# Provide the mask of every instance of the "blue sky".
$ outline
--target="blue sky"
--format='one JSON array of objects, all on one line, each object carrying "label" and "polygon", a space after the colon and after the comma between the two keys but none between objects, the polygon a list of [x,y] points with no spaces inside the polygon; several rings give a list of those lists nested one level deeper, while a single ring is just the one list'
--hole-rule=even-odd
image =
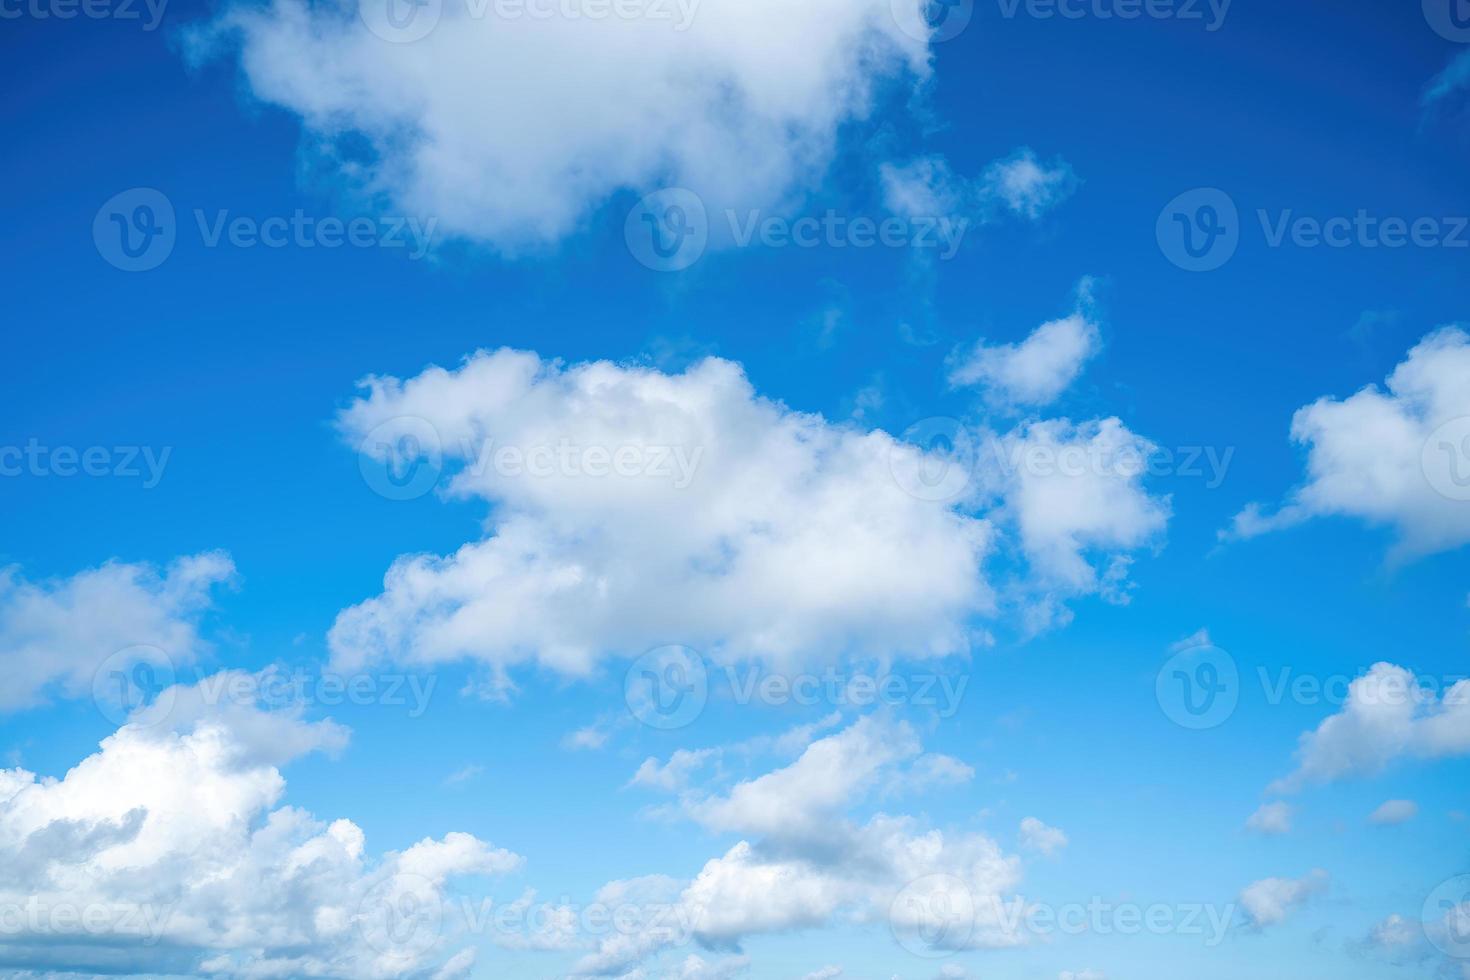
[{"label": "blue sky", "polygon": [[[1466,11],[1443,4],[1168,4],[963,2],[925,24],[912,1],[630,3],[631,16],[566,16],[593,6],[431,3],[421,12],[363,4],[98,4],[75,16],[61,0],[26,0],[3,11],[8,382],[0,392],[0,657],[0,858],[0,968],[18,975],[997,978],[1470,977],[1462,912],[1467,874],[1470,635],[1470,337]],[[900,685],[896,697],[741,695],[743,681],[872,677]],[[992,912],[1102,908],[1084,929],[1048,929]],[[529,928],[486,925],[484,908],[557,910]],[[113,669],[145,688],[133,717],[112,696]],[[603,906],[636,912],[623,928],[591,922]],[[102,910],[96,930],[66,924],[64,911]],[[1224,676],[1223,703],[1184,685]],[[156,931],[132,929],[137,909],[160,913]],[[1127,929],[1147,909],[1165,925]]]}]

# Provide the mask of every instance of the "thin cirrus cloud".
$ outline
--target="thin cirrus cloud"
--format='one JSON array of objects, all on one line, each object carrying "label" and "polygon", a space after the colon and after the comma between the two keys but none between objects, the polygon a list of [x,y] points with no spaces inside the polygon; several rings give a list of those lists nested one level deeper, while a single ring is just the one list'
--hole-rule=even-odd
[{"label": "thin cirrus cloud", "polygon": [[924,155],[903,164],[890,162],[880,165],[879,172],[885,204],[892,213],[909,218],[964,215],[981,223],[1006,213],[1035,221],[1070,197],[1080,183],[1069,164],[1059,158],[1048,164],[1041,161],[1029,147],[1018,148],[1011,156],[992,162],[979,177],[967,178],[957,175],[943,155]]},{"label": "thin cirrus cloud", "polygon": [[[630,17],[556,18],[498,16],[498,8],[454,2],[433,5],[440,19],[425,36],[400,44],[375,35],[352,5],[279,0],[263,8],[238,2],[185,38],[191,60],[234,56],[254,97],[296,113],[322,161],[407,213],[435,216],[452,233],[509,249],[555,242],[617,192],[682,184],[700,194],[712,209],[775,206],[825,172],[843,125],[866,117],[886,86],[913,91],[930,75],[928,36],[918,28],[920,0],[816,0],[795,4],[772,0],[705,0],[685,5],[647,4]],[[355,139],[372,147],[365,161],[345,150]]]},{"label": "thin cirrus cloud", "polygon": [[1292,440],[1307,447],[1307,479],[1274,514],[1253,503],[1235,517],[1232,528],[1221,532],[1222,539],[1252,537],[1323,516],[1346,516],[1394,529],[1398,536],[1392,555],[1400,560],[1458,548],[1470,541],[1470,383],[1470,334],[1458,327],[1445,327],[1422,339],[1388,377],[1383,388],[1371,384],[1345,399],[1324,397],[1296,412],[1291,425]]},{"label": "thin cirrus cloud", "polygon": [[193,660],[208,647],[200,634],[200,622],[211,606],[215,589],[233,580],[236,568],[223,552],[208,552],[176,559],[163,569],[144,563],[111,562],[61,578],[31,581],[16,567],[0,568],[0,707],[0,711],[15,710],[41,703],[52,694],[73,698],[91,692],[95,673],[108,659],[140,644],[156,648],[170,661],[180,666]]},{"label": "thin cirrus cloud", "polygon": [[[976,433],[988,456],[967,461],[969,486],[949,500],[932,500],[903,482],[902,475],[932,460],[925,450],[886,434],[796,411],[758,395],[737,364],[710,358],[679,374],[603,362],[565,365],[520,351],[475,354],[455,371],[432,367],[413,379],[372,378],[338,421],[347,442],[393,466],[405,434],[418,434],[419,455],[453,467],[446,491],[494,504],[491,534],[447,556],[404,555],[388,570],[382,593],[340,613],[328,637],[334,661],[344,670],[379,661],[422,664],[474,659],[490,666],[498,683],[511,665],[534,661],[571,676],[587,675],[605,655],[636,655],[672,637],[720,658],[831,662],[850,656],[935,657],[966,653],[985,639],[976,622],[997,615],[997,591],[983,567],[1001,536],[1030,571],[1020,605],[1039,622],[1065,622],[1068,598],[1095,594],[1125,602],[1128,552],[1156,540],[1168,517],[1168,500],[1148,495],[1139,472],[1107,467],[1078,473],[1024,465],[1037,454],[1113,459],[1150,447],[1117,420],[1035,422],[999,437]],[[625,470],[592,478],[580,473],[580,448],[563,464],[551,462],[555,447],[596,447],[599,459],[624,459]],[[547,464],[538,476],[505,464],[539,452]]]}]

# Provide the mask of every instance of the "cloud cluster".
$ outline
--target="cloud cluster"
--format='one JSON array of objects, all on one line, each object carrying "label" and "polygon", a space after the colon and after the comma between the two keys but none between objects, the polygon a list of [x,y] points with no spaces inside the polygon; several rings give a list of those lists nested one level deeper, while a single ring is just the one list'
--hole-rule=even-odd
[{"label": "cloud cluster", "polygon": [[1307,480],[1275,514],[1265,514],[1257,504],[1247,507],[1221,537],[1250,537],[1324,515],[1346,516],[1393,528],[1399,536],[1395,557],[1403,558],[1457,548],[1470,541],[1470,401],[1470,335],[1458,327],[1448,327],[1426,336],[1388,376],[1385,391],[1372,384],[1343,400],[1325,397],[1295,413],[1291,438],[1307,447]]},{"label": "cloud cluster", "polygon": [[238,3],[189,38],[194,60],[233,53],[254,96],[299,115],[319,161],[405,213],[438,217],[441,229],[510,249],[562,238],[615,193],[677,184],[695,190],[712,209],[774,207],[824,173],[842,125],[866,117],[884,86],[912,87],[929,76],[928,37],[915,29],[921,0],[821,0],[714,0],[617,4],[610,16],[565,16],[582,4],[510,4],[486,0],[442,0],[420,6],[402,27],[382,16],[383,3],[366,3],[360,18],[356,1],[275,0],[263,7]]},{"label": "cloud cluster", "polygon": [[1318,869],[1299,879],[1279,878],[1262,879],[1247,886],[1239,895],[1239,903],[1251,926],[1256,929],[1262,929],[1279,924],[1287,919],[1290,913],[1327,888],[1329,881],[1328,873]]},{"label": "cloud cluster", "polygon": [[1041,163],[1032,149],[1023,147],[1009,157],[993,162],[980,176],[971,180],[955,174],[947,160],[939,155],[921,156],[904,164],[884,163],[879,171],[886,207],[895,214],[909,218],[964,215],[978,222],[987,222],[1004,213],[1035,221],[1068,198],[1079,184],[1070,166],[1060,158],[1049,164]]},{"label": "cloud cluster", "polygon": [[0,705],[0,712],[39,704],[50,692],[73,698],[90,693],[96,671],[110,657],[130,647],[144,644],[162,650],[176,664],[188,663],[207,647],[199,634],[200,619],[210,607],[214,588],[233,579],[235,569],[227,554],[210,552],[177,559],[161,570],[149,565],[112,562],[58,580],[28,581],[16,567],[0,568]]},{"label": "cloud cluster", "polygon": [[1297,753],[1298,767],[1293,773],[1271,786],[1274,792],[1292,792],[1309,783],[1325,783],[1346,777],[1376,775],[1401,759],[1446,757],[1470,755],[1470,680],[1457,681],[1439,697],[1422,687],[1413,672],[1391,663],[1379,663],[1349,685],[1348,697],[1340,712],[1324,720],[1315,730],[1302,736]]},{"label": "cloud cluster", "polygon": [[0,938],[0,964],[8,968],[113,973],[190,973],[246,978],[290,976],[349,978],[427,977],[437,969],[451,937],[427,928],[405,943],[394,910],[431,910],[455,876],[502,873],[518,866],[519,857],[458,832],[369,860],[362,831],[349,820],[319,821],[303,810],[279,805],[286,785],[277,767],[304,753],[340,749],[347,732],[330,722],[307,722],[291,711],[269,713],[237,704],[228,712],[208,711],[198,690],[174,691],[184,723],[162,727],[125,724],[61,779],[41,778],[20,769],[0,770],[0,863],[8,870],[0,889],[0,906],[8,910],[6,934]]}]

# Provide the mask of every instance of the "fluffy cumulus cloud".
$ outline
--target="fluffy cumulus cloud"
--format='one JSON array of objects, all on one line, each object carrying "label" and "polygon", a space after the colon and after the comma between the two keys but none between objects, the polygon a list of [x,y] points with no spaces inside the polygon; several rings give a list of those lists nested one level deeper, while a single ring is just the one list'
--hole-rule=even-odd
[{"label": "fluffy cumulus cloud", "polygon": [[[413,907],[425,916],[444,898],[447,883],[455,876],[507,872],[520,862],[514,855],[458,832],[371,860],[362,831],[348,819],[325,822],[281,802],[286,784],[277,766],[302,753],[340,748],[347,734],[331,722],[308,722],[292,711],[266,712],[239,703],[226,713],[210,709],[198,688],[175,691],[178,711],[165,724],[128,723],[61,778],[41,778],[20,769],[0,770],[0,861],[7,869],[0,896],[7,918],[0,944],[0,966],[58,972],[192,974],[247,978],[284,977],[375,978],[462,975],[469,954],[445,957],[453,937],[425,918],[407,941],[393,910]],[[268,729],[275,736],[265,743],[257,735]]]},{"label": "fluffy cumulus cloud", "polygon": [[991,406],[1016,410],[1042,407],[1056,400],[1079,377],[1084,365],[1101,350],[1101,335],[1092,300],[1093,282],[1085,278],[1079,285],[1077,307],[1070,315],[1041,325],[1024,340],[1015,344],[987,345],[981,341],[969,350],[957,352],[951,360],[949,380],[953,386],[981,386]]},{"label": "fluffy cumulus cloud", "polygon": [[369,379],[366,395],[343,412],[340,425],[350,442],[394,465],[398,447],[441,444],[443,457],[463,464],[448,485],[450,492],[481,497],[496,505],[494,534],[447,557],[405,556],[387,573],[384,594],[341,613],[329,637],[335,659],[350,665],[382,657],[423,664],[471,656],[498,665],[531,658],[571,674],[588,671],[601,651],[640,652],[671,637],[707,652],[787,658],[859,650],[876,654],[946,655],[970,649],[969,617],[993,605],[979,568],[994,535],[988,522],[907,493],[892,473],[894,465],[920,462],[920,451],[887,435],[833,424],[756,396],[737,364],[711,358],[677,376],[601,362],[565,367],[526,353],[501,351],[472,357],[459,371],[430,370],[411,380]]},{"label": "fluffy cumulus cloud", "polygon": [[1381,662],[1350,684],[1348,697],[1340,712],[1324,720],[1315,730],[1303,735],[1297,753],[1298,769],[1271,787],[1278,792],[1291,792],[1308,783],[1324,783],[1351,776],[1372,776],[1403,759],[1426,759],[1470,755],[1470,680],[1458,681],[1440,695],[1424,687],[1409,669]]},{"label": "fluffy cumulus cloud", "polygon": [[[1020,881],[1020,862],[984,835],[925,830],[915,818],[879,813],[860,823],[849,818],[848,811],[869,796],[897,793],[915,785],[908,777],[928,757],[909,726],[870,715],[811,743],[791,764],[726,787],[706,786],[680,793],[679,811],[707,828],[742,838],[685,884],[660,883],[673,912],[665,918],[678,927],[604,939],[575,967],[574,974],[618,975],[664,955],[690,940],[715,948],[735,947],[751,936],[848,923],[887,923],[902,939],[950,949],[1010,946],[1026,941],[1004,910],[1007,895]],[[619,893],[647,890],[641,880],[607,886]],[[835,976],[841,972],[831,968],[816,975]]]},{"label": "fluffy cumulus cloud", "polygon": [[62,579],[29,581],[17,567],[0,568],[0,708],[0,712],[34,705],[51,693],[72,697],[90,693],[96,673],[105,662],[131,648],[147,645],[179,665],[192,661],[206,646],[199,633],[200,620],[210,606],[214,589],[234,576],[233,562],[223,553],[205,553],[175,560],[162,570],[146,564],[111,562]]},{"label": "fluffy cumulus cloud", "polygon": [[980,177],[971,179],[955,174],[947,160],[939,155],[922,156],[903,164],[884,163],[879,170],[885,204],[892,213],[909,218],[965,217],[974,222],[987,222],[1004,213],[1035,221],[1070,196],[1078,182],[1069,165],[1059,159],[1049,165],[1041,163],[1030,148],[1020,148],[1010,157],[993,162]]},{"label": "fluffy cumulus cloud", "polygon": [[630,4],[506,3],[495,0],[433,0],[400,24],[389,20],[383,2],[344,0],[276,0],[264,6],[237,4],[189,39],[193,58],[234,53],[254,96],[297,114],[324,161],[404,212],[437,218],[442,229],[505,246],[549,241],[564,235],[615,192],[678,185],[696,190],[710,207],[772,207],[824,172],[842,125],[866,117],[884,85],[914,86],[929,75],[929,49],[918,0],[815,0],[798,4],[769,0],[638,0]]},{"label": "fluffy cumulus cloud", "polygon": [[1269,878],[1252,883],[1240,893],[1238,902],[1252,929],[1261,929],[1280,924],[1295,910],[1326,889],[1329,882],[1327,872],[1318,869],[1299,879],[1281,878]]},{"label": "fluffy cumulus cloud", "polygon": [[1470,541],[1470,362],[1470,335],[1456,326],[1434,332],[1415,346],[1389,376],[1384,389],[1371,385],[1342,400],[1326,397],[1296,412],[1291,429],[1293,440],[1307,447],[1307,480],[1278,511],[1269,514],[1254,504],[1237,516],[1227,536],[1248,537],[1325,515],[1348,516],[1391,528],[1398,534],[1397,557],[1408,557],[1456,548]]},{"label": "fluffy cumulus cloud", "polygon": [[[966,438],[988,452],[957,459],[888,435],[794,411],[756,394],[737,364],[710,358],[677,375],[603,362],[566,365],[503,349],[475,355],[456,371],[433,368],[408,381],[374,377],[338,420],[346,440],[388,473],[444,470],[448,493],[484,499],[495,507],[488,535],[447,556],[405,555],[388,571],[383,593],[341,613],[328,638],[335,661],[347,669],[378,660],[423,664],[476,658],[497,670],[531,660],[573,676],[591,671],[602,654],[637,654],[673,638],[718,658],[833,661],[846,655],[927,657],[966,653],[981,636],[975,621],[997,612],[997,593],[982,568],[1002,531],[1027,564],[1047,622],[1065,619],[1064,599],[1090,593],[1124,599],[1128,552],[1157,539],[1168,517],[1168,501],[1147,494],[1138,462],[1151,447],[1116,420],[1035,422],[1003,436]],[[937,494],[919,476],[931,469],[960,476],[954,491]]]}]

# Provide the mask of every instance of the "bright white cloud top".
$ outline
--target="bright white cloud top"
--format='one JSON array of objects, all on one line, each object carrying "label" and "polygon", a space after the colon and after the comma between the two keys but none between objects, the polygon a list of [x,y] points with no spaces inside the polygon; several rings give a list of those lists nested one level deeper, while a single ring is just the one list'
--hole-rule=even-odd
[{"label": "bright white cloud top", "polygon": [[[195,56],[206,57],[223,45],[235,51],[254,96],[298,114],[324,162],[405,213],[436,216],[443,230],[509,247],[553,241],[565,235],[616,192],[678,185],[694,189],[712,209],[775,207],[825,171],[842,124],[867,116],[878,90],[886,85],[914,86],[929,76],[928,37],[918,29],[920,0],[812,0],[795,5],[775,0],[694,0],[681,4],[635,3],[636,16],[568,17],[506,16],[507,4],[447,2],[422,5],[406,26],[393,26],[371,2],[363,6],[383,20],[359,17],[356,2],[315,4],[279,0],[265,7],[235,5],[191,41]],[[348,149],[354,137],[371,147],[365,158]]]}]

